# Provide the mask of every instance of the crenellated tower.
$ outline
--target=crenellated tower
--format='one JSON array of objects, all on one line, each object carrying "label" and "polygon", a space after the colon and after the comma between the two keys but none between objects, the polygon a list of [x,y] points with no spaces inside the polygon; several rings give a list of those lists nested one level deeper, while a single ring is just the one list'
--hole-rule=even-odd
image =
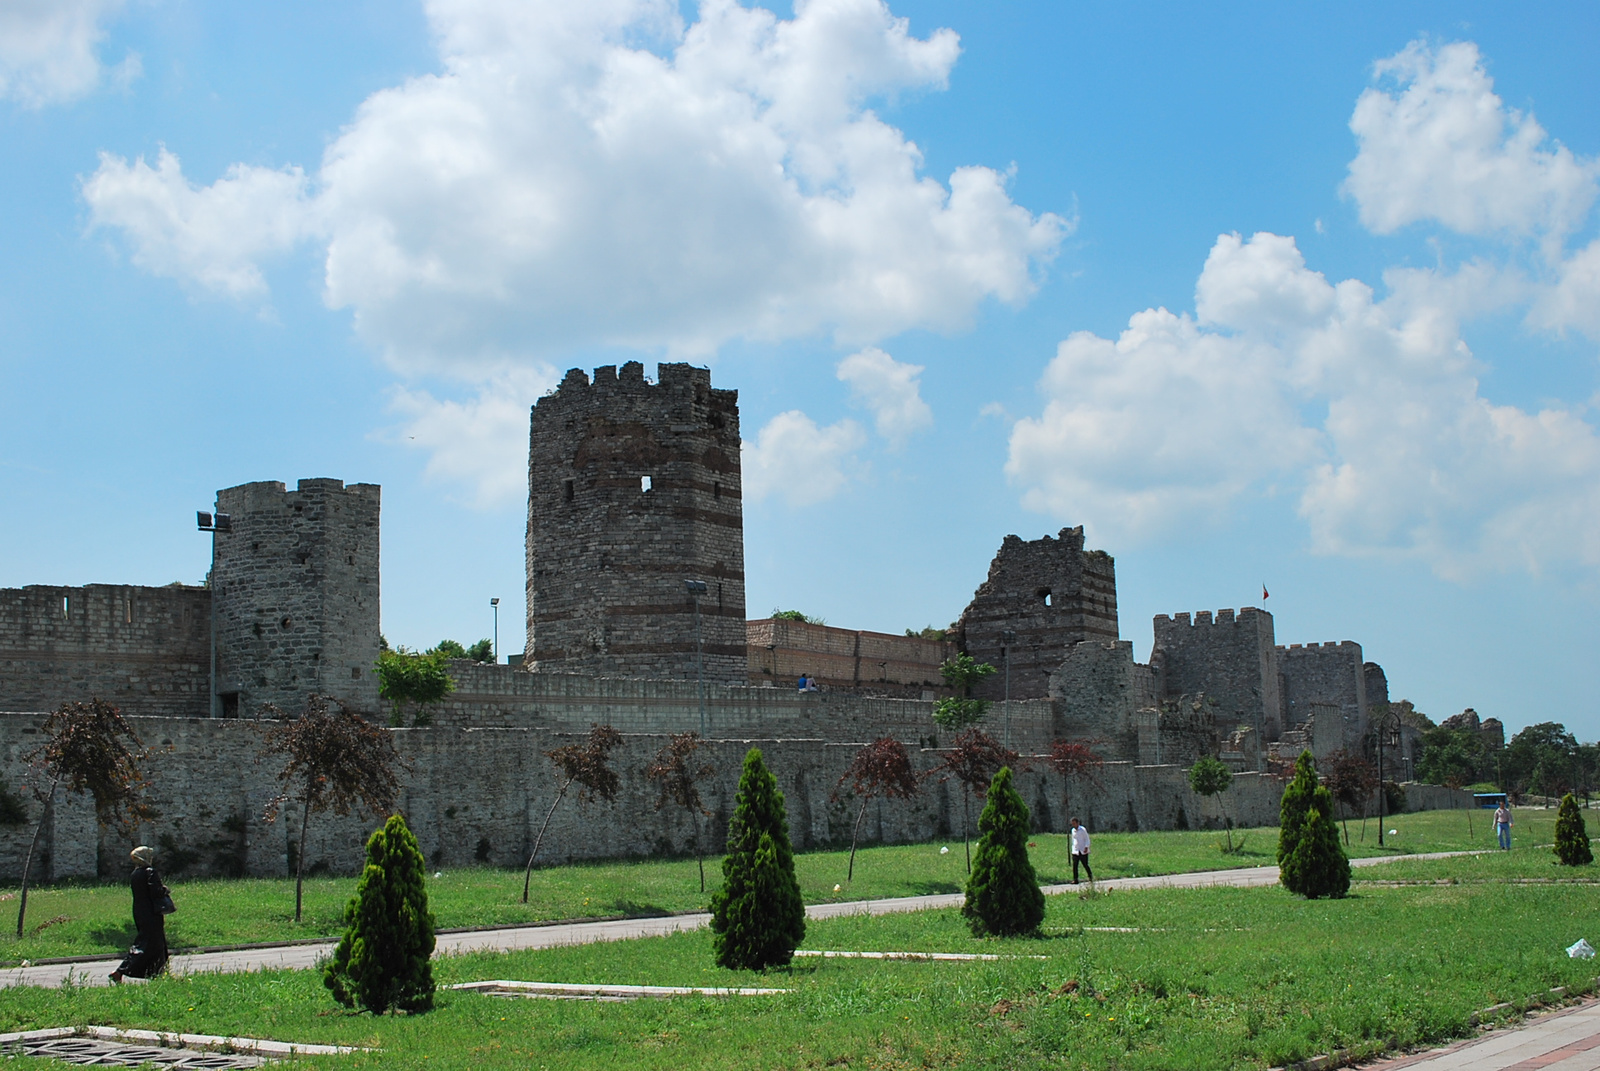
[{"label": "crenellated tower", "polygon": [[531,412],[526,549],[527,643],[523,667],[534,671],[691,680],[696,676],[696,602],[684,582],[699,581],[707,588],[699,597],[699,631],[706,681],[744,681],[747,676],[738,392],[712,388],[709,370],[678,363],[659,364],[657,382],[647,380],[640,362],[597,368],[592,380],[578,368],[568,372],[556,391],[539,400]]}]

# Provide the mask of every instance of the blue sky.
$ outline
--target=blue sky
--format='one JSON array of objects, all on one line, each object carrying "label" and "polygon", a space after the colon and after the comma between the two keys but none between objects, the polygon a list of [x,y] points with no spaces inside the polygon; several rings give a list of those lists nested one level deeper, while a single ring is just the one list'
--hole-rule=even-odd
[{"label": "blue sky", "polygon": [[1600,263],[1596,203],[1600,180],[1600,21],[1587,5],[1140,5],[821,2],[768,9],[652,2],[206,5],[179,0],[26,0],[0,5],[0,401],[0,584],[198,581],[209,553],[191,518],[219,486],[324,475],[384,485],[383,625],[390,640],[418,646],[488,634],[490,596],[502,597],[501,651],[520,650],[526,408],[569,366],[687,358],[742,395],[749,612],[796,607],[841,626],[895,631],[954,619],[1007,532],[1033,538],[1078,523],[1117,560],[1123,636],[1148,658],[1151,614],[1257,604],[1266,583],[1280,643],[1354,638],[1387,669],[1393,694],[1440,718],[1470,705],[1515,727],[1549,719],[1600,737],[1600,711],[1583,667],[1594,663],[1600,559]]}]

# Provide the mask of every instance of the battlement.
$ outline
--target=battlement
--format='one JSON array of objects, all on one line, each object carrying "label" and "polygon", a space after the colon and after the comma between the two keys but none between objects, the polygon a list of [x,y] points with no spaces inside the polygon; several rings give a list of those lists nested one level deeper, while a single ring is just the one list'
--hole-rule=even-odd
[{"label": "battlement", "polygon": [[1302,656],[1311,654],[1348,653],[1359,656],[1361,649],[1359,644],[1348,640],[1315,643],[1279,645],[1277,651],[1290,657]]},{"label": "battlement", "polygon": [[1249,624],[1259,628],[1263,622],[1271,623],[1271,615],[1265,611],[1254,607],[1244,607],[1236,611],[1230,608],[1211,611],[1179,612],[1173,615],[1159,614],[1153,616],[1153,626],[1158,632],[1180,628],[1188,629],[1226,625],[1233,626]]},{"label": "battlement", "polygon": [[[645,378],[643,363],[631,360],[620,366],[610,365],[594,368],[593,379],[580,368],[569,369],[554,392],[546,397],[569,400],[592,393],[604,394],[617,389],[642,391],[659,390],[670,392],[701,390],[712,391],[710,369],[677,362],[658,363],[656,381]],[[736,395],[737,391],[715,391],[719,394]]]}]

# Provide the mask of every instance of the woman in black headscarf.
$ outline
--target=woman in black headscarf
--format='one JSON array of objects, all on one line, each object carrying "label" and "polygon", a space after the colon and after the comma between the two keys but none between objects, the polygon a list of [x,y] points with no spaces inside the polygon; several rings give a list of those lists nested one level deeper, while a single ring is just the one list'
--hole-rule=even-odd
[{"label": "woman in black headscarf", "polygon": [[137,932],[135,940],[127,956],[109,976],[113,983],[121,983],[124,977],[147,979],[159,973],[165,966],[168,956],[164,925],[164,906],[168,901],[169,894],[153,865],[154,850],[147,846],[139,846],[130,853],[135,867],[131,879],[133,917]]}]

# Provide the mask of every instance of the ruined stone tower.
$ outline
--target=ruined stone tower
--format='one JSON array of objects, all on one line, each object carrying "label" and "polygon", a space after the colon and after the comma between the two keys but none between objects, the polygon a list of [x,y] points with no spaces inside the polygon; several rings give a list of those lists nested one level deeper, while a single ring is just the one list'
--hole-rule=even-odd
[{"label": "ruined stone tower", "polygon": [[[1044,697],[1049,694],[1049,675],[1060,666],[1071,646],[1088,639],[1111,643],[1119,638],[1114,560],[1103,551],[1085,551],[1083,527],[1063,528],[1058,536],[1025,542],[1015,535],[1007,535],[991,564],[988,576],[960,618],[957,639],[964,653],[1002,669],[1002,636],[1008,629],[1017,636],[1009,649],[1010,696],[1015,699]],[[987,679],[975,694],[983,698],[1000,699],[1006,687],[1000,672]]]},{"label": "ruined stone tower", "polygon": [[736,391],[712,389],[709,371],[684,364],[660,363],[658,383],[647,382],[640,362],[596,368],[593,383],[580,369],[569,370],[556,392],[538,400],[531,413],[528,517],[526,535],[527,631],[524,667],[534,671],[693,680],[696,675],[696,623],[693,599],[684,581],[702,581],[707,589],[698,599],[706,681],[744,681],[747,675],[739,427]]},{"label": "ruined stone tower", "polygon": [[369,484],[345,484],[337,479],[303,479],[292,493],[280,482],[249,483],[218,492],[217,510],[231,515],[232,531],[215,535],[215,563],[212,580],[216,622],[217,688],[223,717],[254,717],[262,704],[271,703],[288,713],[297,713],[310,693],[327,695],[370,713],[379,709],[373,666],[379,652],[379,535],[380,487]]}]

